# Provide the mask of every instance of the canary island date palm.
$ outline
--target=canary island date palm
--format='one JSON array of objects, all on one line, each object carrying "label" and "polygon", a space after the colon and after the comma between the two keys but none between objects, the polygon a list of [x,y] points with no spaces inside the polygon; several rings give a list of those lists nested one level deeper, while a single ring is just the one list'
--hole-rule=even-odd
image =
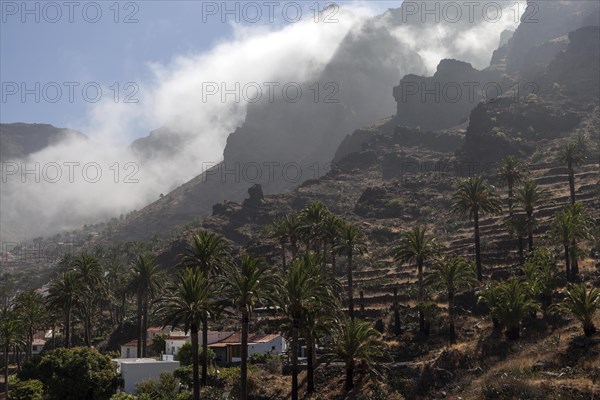
[{"label": "canary island date palm", "polygon": [[[394,250],[394,259],[399,262],[404,263],[416,263],[418,279],[418,301],[420,305],[424,300],[423,268],[425,262],[437,254],[438,248],[435,237],[427,235],[425,227],[421,226],[415,226],[409,231],[405,232],[401,235],[400,242]],[[425,320],[423,311],[419,311],[419,331],[425,334]]]},{"label": "canary island date palm", "polygon": [[530,180],[524,182],[524,183],[517,193],[517,201],[523,208],[527,216],[528,238],[528,249],[530,253],[533,249],[533,228],[535,224],[534,212],[535,208],[539,207],[543,202],[545,197],[545,193],[539,187],[536,182]]},{"label": "canary island date palm", "polygon": [[356,226],[350,223],[343,223],[340,230],[339,240],[336,246],[337,252],[346,255],[346,261],[347,290],[348,296],[348,311],[350,318],[354,317],[353,279],[353,262],[354,256],[364,254],[366,251],[366,239],[364,233]]},{"label": "canary island date palm", "polygon": [[[330,255],[331,259],[331,266],[333,271],[336,272],[336,258],[337,254],[336,249],[340,235],[341,230],[344,223],[343,219],[336,215],[330,212],[325,218],[322,229],[323,238],[325,242],[326,246],[329,246]],[[327,257],[325,253],[323,256],[323,261],[325,262]]]},{"label": "canary island date palm", "polygon": [[467,216],[473,221],[476,263],[477,269],[477,278],[481,283],[482,279],[481,253],[479,219],[485,214],[494,215],[501,213],[501,203],[493,187],[486,182],[482,177],[473,177],[465,179],[459,179],[455,184],[456,189],[452,197],[452,204],[451,211],[458,215]]},{"label": "canary island date palm", "polygon": [[590,235],[590,226],[588,220],[584,215],[582,208],[581,203],[577,202],[575,204],[568,207],[562,211],[556,213],[550,231],[552,237],[563,246],[564,251],[565,269],[565,275],[570,282],[575,279],[577,274],[573,273],[571,266],[572,259],[574,258],[572,252],[576,252],[577,240],[588,239]]},{"label": "canary island date palm", "polygon": [[576,200],[575,193],[575,186],[574,167],[578,166],[584,163],[586,158],[580,147],[577,142],[571,142],[564,146],[561,151],[558,159],[568,170],[568,178],[570,193],[570,198],[571,204],[574,204]]},{"label": "canary island date palm", "polygon": [[585,283],[577,284],[570,283],[564,293],[564,299],[559,303],[552,306],[552,308],[562,312],[569,313],[576,318],[582,323],[585,336],[592,336],[597,330],[593,322],[594,315],[600,307],[600,290],[597,288],[587,289]]},{"label": "canary island date palm", "polygon": [[336,304],[339,293],[333,293],[331,275],[325,274],[321,267],[319,258],[313,254],[309,254],[293,262],[289,269],[280,276],[278,276],[273,299],[290,325],[291,341],[290,345],[292,370],[292,385],[291,396],[292,400],[298,400],[298,357],[299,335],[302,328],[301,324],[304,313],[311,310],[328,309]]},{"label": "canary island date palm", "polygon": [[489,305],[492,315],[496,315],[501,324],[506,328],[505,334],[508,339],[515,340],[520,337],[521,322],[525,315],[529,314],[537,310],[538,306],[532,297],[527,285],[519,278],[513,277],[506,283],[497,285],[497,291],[492,299],[493,303]]},{"label": "canary island date palm", "polygon": [[456,340],[455,321],[454,296],[458,290],[472,288],[477,282],[474,266],[462,257],[458,256],[447,256],[435,262],[431,272],[427,279],[427,283],[438,289],[444,289],[448,297],[449,337],[450,335],[450,341],[454,343]]},{"label": "canary island date palm", "polygon": [[75,272],[79,274],[80,278],[81,290],[80,300],[77,304],[83,318],[84,330],[84,340],[86,346],[90,346],[91,342],[93,325],[92,319],[101,296],[100,290],[104,276],[101,264],[96,256],[89,253],[84,252],[75,257],[73,261],[73,265]]},{"label": "canary island date palm", "polygon": [[516,157],[511,155],[503,159],[496,172],[496,176],[499,182],[508,189],[508,199],[509,215],[513,216],[513,191],[516,184],[518,184],[524,180],[526,175],[526,171],[524,163]]},{"label": "canary island date palm", "polygon": [[14,309],[26,333],[26,358],[29,359],[32,355],[33,336],[38,330],[44,327],[44,320],[47,313],[44,304],[44,299],[41,294],[34,290],[27,290],[29,291],[20,292],[16,297],[14,301]]},{"label": "canary island date palm", "polygon": [[584,206],[581,202],[576,202],[570,205],[566,209],[571,215],[575,231],[571,243],[570,256],[571,254],[571,274],[573,280],[577,279],[579,272],[578,259],[582,253],[578,243],[583,240],[588,240],[592,238],[592,234],[594,227],[594,218],[588,214]]},{"label": "canary island date palm", "polygon": [[542,309],[546,317],[547,311],[553,301],[554,292],[564,281],[564,276],[560,273],[556,267],[556,261],[554,256],[548,248],[541,247],[536,249],[528,258],[526,263],[522,266],[522,270],[525,277],[526,284],[530,287],[530,291],[533,296],[541,296]]},{"label": "canary island date palm", "polygon": [[505,223],[511,236],[517,238],[518,242],[519,263],[522,264],[525,262],[524,247],[524,240],[527,236],[529,231],[529,219],[527,215],[522,213],[516,213],[506,219]]},{"label": "canary island date palm", "polygon": [[148,310],[150,301],[157,298],[159,295],[166,277],[161,271],[154,257],[148,253],[144,253],[138,255],[131,266],[131,273],[127,287],[128,291],[136,294],[137,308],[137,357],[146,357],[147,351]]},{"label": "canary island date palm", "polygon": [[[219,274],[223,266],[226,265],[229,259],[229,245],[223,236],[201,230],[192,236],[191,240],[184,252],[182,261],[183,265],[197,269],[203,272],[210,285],[215,281],[214,277]],[[206,385],[208,373],[208,314],[202,319],[202,385]]]},{"label": "canary island date palm", "polygon": [[252,257],[248,255],[244,255],[238,263],[232,264],[224,267],[223,282],[223,297],[229,301],[230,305],[241,318],[241,382],[240,399],[247,400],[247,372],[248,350],[248,340],[249,322],[254,309],[257,304],[264,301],[273,293],[275,281],[274,276],[269,267],[261,259]]},{"label": "canary island date palm", "polygon": [[18,344],[20,338],[23,334],[23,327],[16,312],[9,306],[3,306],[0,310],[0,345],[3,353],[4,365],[4,389],[5,391],[4,398],[9,400],[9,353],[11,348]]},{"label": "canary island date palm", "polygon": [[326,218],[330,213],[326,206],[321,201],[312,201],[305,206],[301,211],[299,216],[301,221],[300,230],[307,251],[314,251],[321,254],[323,247],[322,233],[323,231],[323,225]]},{"label": "canary island date palm", "polygon": [[159,305],[156,312],[162,319],[165,326],[170,325],[174,326],[183,325],[185,332],[190,332],[192,348],[192,365],[193,399],[200,400],[199,357],[198,351],[199,345],[199,329],[205,318],[213,312],[216,306],[210,286],[205,274],[199,269],[187,267],[179,275],[176,280],[167,290],[168,295],[159,301]]},{"label": "canary island date palm", "polygon": [[80,275],[74,271],[66,271],[58,278],[50,282],[48,294],[46,301],[50,308],[64,313],[64,343],[65,347],[70,348],[72,343],[71,325],[72,315],[73,311],[79,303],[82,295]]},{"label": "canary island date palm", "polygon": [[347,318],[339,322],[337,329],[333,332],[334,346],[331,358],[337,360],[344,362],[346,371],[345,389],[348,391],[352,390],[354,386],[354,374],[357,366],[360,366],[361,370],[369,374],[370,378],[374,380],[381,379],[383,375],[384,366],[386,361],[390,361],[389,350],[387,345],[382,339],[381,335],[369,322],[363,321],[357,318]]}]

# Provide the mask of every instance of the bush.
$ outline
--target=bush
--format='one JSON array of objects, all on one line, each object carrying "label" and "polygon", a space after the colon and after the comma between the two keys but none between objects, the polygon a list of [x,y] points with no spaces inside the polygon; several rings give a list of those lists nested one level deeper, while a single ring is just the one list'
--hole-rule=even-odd
[{"label": "bush", "polygon": [[34,379],[26,380],[20,380],[16,379],[11,383],[10,390],[10,395],[9,400],[42,400],[44,395],[44,387],[42,382],[38,380]]},{"label": "bush", "polygon": [[119,383],[114,365],[109,357],[100,353],[95,349],[83,347],[68,349],[58,349],[43,356],[37,368],[40,380],[44,383],[49,400],[79,400],[83,398],[98,400],[108,400],[114,393]]},{"label": "bush", "polygon": [[136,385],[136,391],[137,391],[139,400],[171,400],[177,397],[177,394],[179,390],[179,381],[172,373],[161,373],[160,376],[159,381],[150,380],[142,382]]},{"label": "bush", "polygon": [[[192,365],[192,349],[191,342],[186,342],[180,347],[179,351],[175,357],[175,360],[180,361],[182,366]],[[208,364],[212,363],[215,359],[216,355],[212,349],[208,348],[208,353],[207,351],[208,359]],[[203,360],[202,353],[202,346],[199,346],[199,362],[201,365]]]}]

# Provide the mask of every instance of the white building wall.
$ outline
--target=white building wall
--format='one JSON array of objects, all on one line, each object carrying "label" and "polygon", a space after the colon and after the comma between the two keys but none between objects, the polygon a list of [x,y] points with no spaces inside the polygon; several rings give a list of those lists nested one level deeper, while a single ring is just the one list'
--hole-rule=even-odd
[{"label": "white building wall", "polygon": [[124,385],[123,390],[128,393],[135,394],[135,386],[139,383],[149,380],[158,380],[162,372],[172,372],[179,367],[180,363],[177,361],[160,361],[154,360],[149,362],[120,362],[120,370]]}]

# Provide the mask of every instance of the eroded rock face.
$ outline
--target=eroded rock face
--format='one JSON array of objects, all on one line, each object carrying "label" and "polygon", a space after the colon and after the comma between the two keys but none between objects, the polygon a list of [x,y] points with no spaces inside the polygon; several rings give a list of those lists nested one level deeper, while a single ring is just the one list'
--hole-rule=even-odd
[{"label": "eroded rock face", "polygon": [[547,72],[542,80],[542,93],[552,93],[557,91],[570,97],[591,99],[597,103],[600,95],[600,26],[588,26],[569,33],[569,44],[565,51],[557,56],[549,65]]},{"label": "eroded rock face", "polygon": [[445,59],[439,63],[436,73],[431,77],[425,77],[412,74],[403,77],[398,86],[394,87],[393,92],[397,105],[397,113],[396,117],[398,125],[402,125],[410,127],[419,127],[423,130],[436,130],[448,128],[458,125],[466,119],[473,108],[484,96],[483,89],[486,84],[499,78],[499,73],[479,71],[468,63],[456,60]]}]

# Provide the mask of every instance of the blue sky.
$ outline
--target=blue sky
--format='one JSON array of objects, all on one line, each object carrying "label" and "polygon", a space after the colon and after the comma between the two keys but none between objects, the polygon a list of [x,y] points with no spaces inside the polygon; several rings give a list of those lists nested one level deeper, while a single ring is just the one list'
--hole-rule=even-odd
[{"label": "blue sky", "polygon": [[[57,126],[81,129],[85,125],[86,111],[90,104],[85,98],[82,89],[84,84],[97,83],[105,88],[101,96],[115,96],[117,87],[119,100],[133,92],[134,88],[124,86],[129,82],[142,82],[152,78],[148,63],[168,64],[174,57],[206,51],[216,44],[232,37],[235,14],[226,15],[227,22],[222,22],[223,2],[177,1],[119,1],[76,2],[72,7],[59,0],[49,6],[43,2],[29,1],[25,7],[23,2],[1,0],[0,32],[0,80],[2,84],[2,97],[0,105],[0,122],[7,123],[13,122],[50,123]],[[274,23],[280,25],[286,24],[283,11],[283,2],[273,8]],[[257,23],[271,24],[265,2],[255,2],[262,6],[262,16]],[[303,15],[312,15],[313,1],[293,2],[303,6]],[[380,1],[376,7],[380,10],[399,5],[401,1]],[[239,15],[254,18],[253,8],[242,9],[245,3],[239,2]],[[40,97],[38,103],[33,93],[22,98],[23,83],[29,90],[33,89]],[[69,81],[80,84],[73,87],[73,101],[69,102]],[[55,86],[60,86],[62,95],[55,103],[49,102],[57,96]],[[133,137],[147,135],[142,127],[139,132],[133,133]],[[92,87],[87,93],[89,97],[94,97],[96,88]],[[287,15],[293,18],[295,8],[289,7]],[[228,2],[227,7],[235,7],[235,2]],[[216,15],[211,14],[214,4]],[[249,23],[242,18],[240,23]],[[39,91],[34,85],[39,82]],[[110,90],[105,89],[116,83]],[[42,91],[46,84],[47,92]],[[8,93],[17,90],[15,94]]]}]

